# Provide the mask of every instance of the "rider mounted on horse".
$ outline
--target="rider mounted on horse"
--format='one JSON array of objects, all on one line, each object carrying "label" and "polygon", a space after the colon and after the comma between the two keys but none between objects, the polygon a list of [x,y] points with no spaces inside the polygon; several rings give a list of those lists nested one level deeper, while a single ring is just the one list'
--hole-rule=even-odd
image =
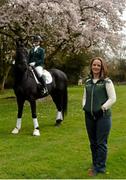
[{"label": "rider mounted on horse", "polygon": [[36,35],[34,36],[33,37],[33,46],[30,50],[29,54],[28,63],[30,66],[34,67],[35,70],[37,74],[39,82],[41,83],[43,92],[41,92],[45,95],[48,94],[48,91],[45,80],[45,77],[43,73],[44,69],[44,59],[45,51],[41,46],[40,48],[40,44],[42,40],[41,36],[37,35]]}]

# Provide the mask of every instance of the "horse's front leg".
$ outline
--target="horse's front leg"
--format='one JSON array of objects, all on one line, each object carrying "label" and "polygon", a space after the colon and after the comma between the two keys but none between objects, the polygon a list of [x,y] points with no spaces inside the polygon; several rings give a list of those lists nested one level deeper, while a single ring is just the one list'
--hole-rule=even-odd
[{"label": "horse's front leg", "polygon": [[36,101],[35,100],[31,100],[30,103],[32,116],[33,122],[34,127],[33,136],[40,136],[39,126],[36,113]]},{"label": "horse's front leg", "polygon": [[16,127],[12,130],[12,134],[18,134],[20,129],[21,129],[22,118],[23,108],[25,100],[21,99],[22,98],[17,98],[18,112],[17,116]]}]

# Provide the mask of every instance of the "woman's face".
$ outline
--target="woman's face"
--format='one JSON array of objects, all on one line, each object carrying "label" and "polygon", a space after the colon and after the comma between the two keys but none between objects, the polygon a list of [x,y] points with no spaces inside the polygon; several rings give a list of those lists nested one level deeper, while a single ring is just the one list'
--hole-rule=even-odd
[{"label": "woman's face", "polygon": [[102,64],[101,66],[101,61],[97,59],[93,61],[92,65],[91,69],[92,67],[92,71],[94,76],[98,76],[99,77],[100,76],[101,68]]}]

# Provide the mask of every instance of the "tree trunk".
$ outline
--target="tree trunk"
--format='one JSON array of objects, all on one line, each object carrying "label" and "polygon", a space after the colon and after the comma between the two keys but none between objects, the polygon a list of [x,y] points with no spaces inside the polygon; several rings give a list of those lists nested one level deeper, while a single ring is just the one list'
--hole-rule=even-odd
[{"label": "tree trunk", "polygon": [[11,68],[11,66],[9,66],[6,68],[6,72],[5,72],[2,80],[0,84],[0,90],[4,90],[5,83],[7,79],[9,72]]}]

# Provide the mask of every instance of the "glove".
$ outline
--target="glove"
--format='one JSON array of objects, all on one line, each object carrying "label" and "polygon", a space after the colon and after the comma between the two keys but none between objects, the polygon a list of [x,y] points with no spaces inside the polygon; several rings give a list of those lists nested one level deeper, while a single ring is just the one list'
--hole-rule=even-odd
[{"label": "glove", "polygon": [[35,62],[31,62],[33,63],[29,63],[30,66],[35,66]]}]

